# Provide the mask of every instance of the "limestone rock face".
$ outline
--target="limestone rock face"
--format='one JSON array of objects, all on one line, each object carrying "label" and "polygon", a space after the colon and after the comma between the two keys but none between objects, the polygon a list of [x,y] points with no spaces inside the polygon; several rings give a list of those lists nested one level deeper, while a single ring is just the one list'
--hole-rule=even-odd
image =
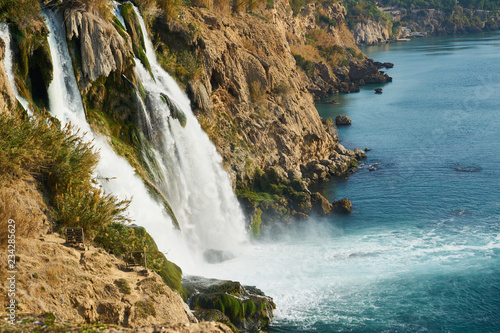
[{"label": "limestone rock face", "polygon": [[286,23],[277,18],[275,22],[267,22],[260,18],[252,16],[241,17],[216,14],[205,9],[185,10],[184,20],[196,25],[200,31],[200,37],[191,43],[197,44],[197,50],[202,54],[205,71],[199,81],[191,84],[188,90],[200,121],[223,157],[233,180],[244,180],[249,170],[253,171],[256,166],[268,171],[276,165],[287,171],[291,169],[299,170],[301,165],[313,160],[326,159],[336,146],[336,140],[331,123],[323,123],[316,110],[312,97],[298,71],[286,37]]},{"label": "limestone rock face", "polygon": [[77,77],[81,89],[84,90],[89,86],[91,82],[102,76],[106,77],[113,71],[122,72],[131,65],[132,59],[131,47],[128,40],[122,37],[112,25],[100,16],[86,11],[82,11],[74,9],[67,9],[64,13],[68,41],[76,38],[76,42],[80,44],[81,56],[81,69],[82,75]]},{"label": "limestone rock face", "polygon": [[360,22],[356,23],[353,33],[354,39],[357,45],[372,45],[381,43],[385,43],[389,41],[390,35],[388,29],[380,24],[370,20],[365,21],[367,22]]},{"label": "limestone rock face", "polygon": [[4,62],[3,62],[5,54],[5,43],[0,37],[0,113],[7,112],[13,108],[14,108],[17,102],[15,96],[14,92],[12,88],[4,66]]}]

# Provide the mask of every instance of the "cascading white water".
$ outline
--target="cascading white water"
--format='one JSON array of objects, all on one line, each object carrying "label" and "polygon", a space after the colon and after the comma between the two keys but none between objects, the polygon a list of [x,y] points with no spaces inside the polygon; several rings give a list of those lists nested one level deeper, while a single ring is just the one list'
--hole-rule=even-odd
[{"label": "cascading white water", "polygon": [[[98,181],[107,193],[111,193],[121,199],[133,198],[129,210],[129,215],[136,223],[145,227],[154,238],[162,252],[168,252],[168,258],[177,263],[188,273],[201,273],[203,264],[203,251],[211,249],[234,252],[239,245],[247,241],[243,215],[232,189],[227,175],[221,165],[222,160],[190,110],[189,101],[171,77],[158,65],[149,39],[145,33],[148,55],[156,81],[154,81],[137,59],[137,67],[139,75],[147,93],[147,108],[142,107],[148,126],[159,135],[152,153],[155,157],[155,175],[162,191],[168,200],[181,226],[181,231],[174,230],[171,218],[166,213],[162,205],[152,199],[142,181],[135,173],[126,160],[118,156],[104,139],[93,134],[86,120],[83,105],[74,74],[66,40],[64,24],[59,16],[51,12],[45,12],[50,33],[49,40],[54,70],[54,79],[48,90],[50,112],[65,124],[71,122],[85,132],[86,139],[94,140],[96,148],[99,149],[101,158],[96,170]],[[178,105],[187,118],[187,123],[184,128],[172,117],[160,94],[167,96],[170,102]],[[144,27],[143,19],[139,16],[141,23]]]},{"label": "cascading white water", "polygon": [[169,259],[187,261],[191,260],[185,255],[188,251],[178,231],[173,229],[171,218],[165,214],[163,207],[151,198],[142,180],[135,173],[133,169],[124,158],[118,156],[104,139],[95,135],[91,130],[86,120],[83,105],[73,70],[70,56],[68,50],[64,25],[61,19],[57,14],[48,11],[44,13],[50,33],[48,37],[54,70],[52,82],[48,89],[50,113],[55,116],[64,124],[71,122],[83,131],[87,140],[94,140],[95,146],[99,151],[100,160],[96,169],[97,179],[106,192],[112,194],[121,199],[132,199],[128,212],[130,218],[145,226],[147,230],[157,238],[163,240],[162,250],[169,251]]},{"label": "cascading white water", "polygon": [[[158,63],[142,17],[138,9],[134,7],[140,23],[146,47],[146,52],[154,79],[137,59],[135,67],[147,93],[145,114],[150,118],[154,128],[158,133],[154,141],[154,152],[159,170],[154,170],[159,187],[170,203],[179,222],[182,232],[195,255],[211,249],[234,252],[239,246],[247,241],[244,216],[231,186],[229,178],[222,166],[222,159],[192,113],[189,100],[171,76],[163,70]],[[186,116],[185,128],[175,117],[176,110],[170,110],[162,95]],[[159,238],[155,237],[158,243],[163,243]],[[196,271],[200,267],[191,267]]]},{"label": "cascading white water", "polygon": [[9,80],[12,88],[15,94],[16,99],[20,102],[23,107],[28,113],[31,117],[32,113],[29,102],[18,93],[17,87],[15,83],[15,78],[13,68],[12,58],[13,54],[11,48],[11,38],[8,25],[5,23],[0,23],[0,36],[4,41],[6,46],[5,49],[4,63]]}]

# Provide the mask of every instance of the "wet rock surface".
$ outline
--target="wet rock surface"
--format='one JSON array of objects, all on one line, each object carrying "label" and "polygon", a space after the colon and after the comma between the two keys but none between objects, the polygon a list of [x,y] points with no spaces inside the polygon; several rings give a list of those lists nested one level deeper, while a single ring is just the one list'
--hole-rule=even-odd
[{"label": "wet rock surface", "polygon": [[188,295],[188,303],[190,307],[194,312],[195,316],[200,320],[218,321],[237,328],[241,332],[252,332],[259,331],[268,326],[273,317],[273,311],[276,307],[271,297],[267,296],[260,290],[255,287],[247,286],[243,286],[238,282],[223,280],[210,279],[201,277],[192,276],[183,278],[183,286],[187,289]]}]

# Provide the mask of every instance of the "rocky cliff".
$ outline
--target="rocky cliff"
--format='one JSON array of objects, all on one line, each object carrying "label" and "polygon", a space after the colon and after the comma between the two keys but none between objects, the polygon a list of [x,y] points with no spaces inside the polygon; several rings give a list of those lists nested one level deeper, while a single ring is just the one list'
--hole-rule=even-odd
[{"label": "rocky cliff", "polygon": [[408,38],[430,36],[450,35],[459,34],[498,30],[500,25],[500,15],[492,11],[467,9],[457,5],[451,12],[447,12],[437,9],[415,9],[411,10],[403,8],[387,8],[384,15],[392,17],[390,24],[392,32],[385,25],[369,19],[356,17],[353,31],[354,37],[357,45],[370,45],[394,41],[398,38]]},{"label": "rocky cliff", "polygon": [[401,18],[401,25],[406,26],[414,32],[422,32],[430,36],[448,35],[498,30],[500,23],[500,15],[496,13],[487,11],[465,9],[457,5],[452,13],[446,13],[440,10],[426,9],[409,11]]},{"label": "rocky cliff", "polygon": [[385,43],[389,41],[391,36],[388,28],[380,23],[370,20],[365,20],[367,21],[357,22],[353,31],[354,39],[357,45],[372,45],[376,44]]},{"label": "rocky cliff", "polygon": [[[287,219],[294,216],[306,216],[314,211],[315,206],[321,207],[321,195],[311,197],[306,187],[309,183],[340,175],[356,164],[356,159],[365,155],[345,150],[339,143],[332,123],[322,120],[315,109],[314,100],[339,91],[343,92],[358,91],[361,84],[389,81],[389,77],[379,72],[373,61],[365,57],[356,46],[352,34],[345,24],[345,8],[339,3],[308,3],[297,15],[282,2],[276,2],[273,8],[257,10],[249,14],[232,14],[195,7],[182,9],[177,20],[166,20],[160,15],[150,20],[150,31],[159,56],[167,67],[171,65],[172,54],[195,53],[199,70],[186,81],[187,91],[199,121],[218,149],[235,187],[252,217],[265,221],[275,217]],[[275,195],[274,204],[264,207],[258,204],[260,192]],[[178,61],[178,66],[185,66],[185,62]],[[180,72],[176,77],[182,81]]]}]

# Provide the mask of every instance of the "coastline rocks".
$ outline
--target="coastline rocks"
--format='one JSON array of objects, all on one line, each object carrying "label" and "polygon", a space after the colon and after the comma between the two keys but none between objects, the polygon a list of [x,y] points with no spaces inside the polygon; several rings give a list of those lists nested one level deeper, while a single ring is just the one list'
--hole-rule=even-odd
[{"label": "coastline rocks", "polygon": [[322,216],[329,215],[333,212],[333,205],[323,196],[320,193],[316,192],[311,194],[312,210],[315,213]]},{"label": "coastline rocks", "polygon": [[351,125],[351,121],[349,117],[348,116],[340,115],[335,118],[335,122],[337,126],[346,126]]},{"label": "coastline rocks", "polygon": [[332,202],[333,210],[336,212],[344,214],[350,214],[352,211],[352,205],[350,200],[346,198],[340,200]]},{"label": "coastline rocks", "polygon": [[382,94],[382,88],[376,88],[375,91],[376,94]]},{"label": "coastline rocks", "polygon": [[382,62],[375,61],[374,64],[378,69],[384,68],[389,69],[394,67],[394,64],[390,62],[386,62],[382,63]]},{"label": "coastline rocks", "polygon": [[183,286],[187,289],[188,299],[188,303],[195,316],[201,320],[207,319],[220,321],[242,332],[252,332],[259,331],[268,326],[273,317],[273,311],[276,307],[271,297],[267,296],[260,290],[255,287],[243,286],[238,282],[223,280],[210,279],[196,276],[192,276],[183,278]]}]

